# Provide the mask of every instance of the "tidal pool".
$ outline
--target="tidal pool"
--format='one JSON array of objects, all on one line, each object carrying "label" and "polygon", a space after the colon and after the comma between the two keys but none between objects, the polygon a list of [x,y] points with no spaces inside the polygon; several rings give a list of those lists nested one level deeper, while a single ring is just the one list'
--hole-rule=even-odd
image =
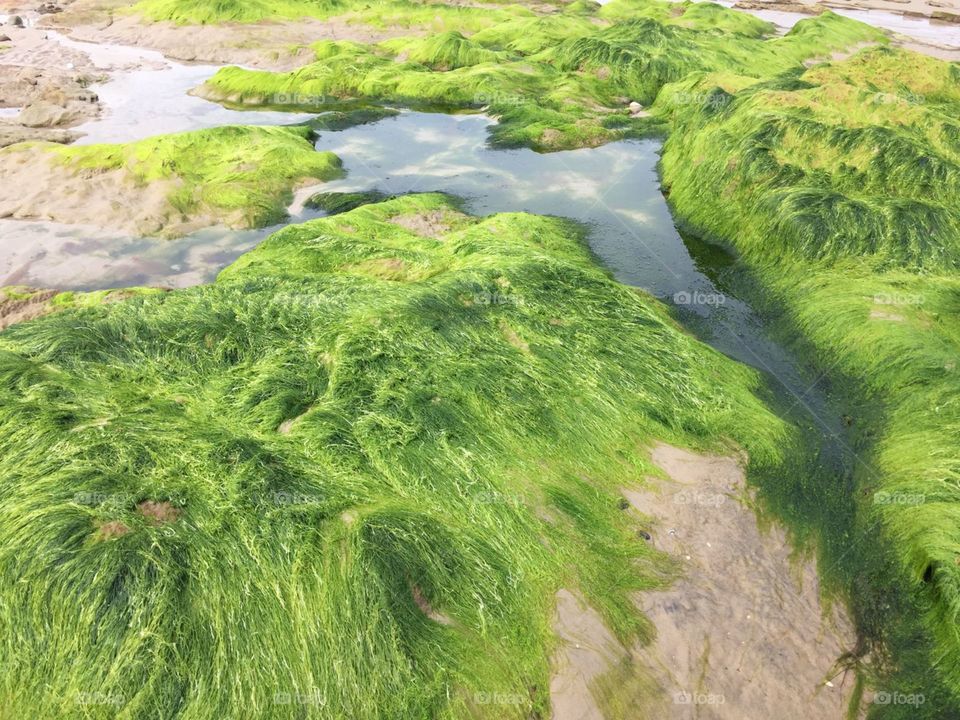
[{"label": "tidal pool", "polygon": [[[323,132],[316,143],[317,149],[333,151],[342,158],[348,177],[299,191],[288,222],[300,222],[323,214],[303,208],[303,200],[313,191],[379,190],[389,194],[441,191],[463,197],[469,210],[477,214],[516,211],[563,216],[585,224],[588,243],[600,262],[621,282],[643,289],[677,307],[678,314],[688,327],[726,354],[770,373],[804,406],[815,400],[807,396],[808,385],[783,350],[767,338],[762,324],[748,306],[718,288],[708,275],[724,263],[723,254],[702,249],[696,261],[675,227],[660,188],[657,170],[659,141],[622,141],[597,148],[542,154],[525,149],[495,150],[487,145],[488,129],[494,121],[482,115],[452,115],[405,111],[396,117],[338,132]],[[173,241],[120,235],[99,229],[42,222],[0,220],[0,283],[77,290],[145,285],[181,287],[212,281],[220,270],[281,226],[249,231],[210,228]]]}]

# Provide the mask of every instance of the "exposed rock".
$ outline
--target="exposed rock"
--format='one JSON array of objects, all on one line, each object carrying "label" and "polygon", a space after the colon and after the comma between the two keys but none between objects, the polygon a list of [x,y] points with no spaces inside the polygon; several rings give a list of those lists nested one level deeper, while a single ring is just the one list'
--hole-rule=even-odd
[{"label": "exposed rock", "polygon": [[77,116],[66,107],[42,99],[23,108],[17,119],[20,124],[29,128],[50,128],[67,124]]},{"label": "exposed rock", "polygon": [[939,10],[931,13],[930,17],[934,20],[937,20],[943,22],[956,23],[960,23],[960,15],[955,12],[949,12],[947,11]]},{"label": "exposed rock", "polygon": [[14,123],[0,123],[0,148],[28,141],[42,141],[63,144],[69,144],[78,138],[79,134],[68,130],[45,128],[30,128]]}]

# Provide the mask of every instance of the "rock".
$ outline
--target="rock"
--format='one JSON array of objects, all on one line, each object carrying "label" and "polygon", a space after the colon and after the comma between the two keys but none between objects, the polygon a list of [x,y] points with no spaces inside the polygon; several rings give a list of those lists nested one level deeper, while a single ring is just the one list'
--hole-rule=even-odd
[{"label": "rock", "polygon": [[18,15],[14,15],[9,19],[8,23],[14,27],[20,28],[24,27],[24,22],[22,18]]},{"label": "rock", "polygon": [[62,12],[64,9],[52,3],[44,3],[37,8],[37,12],[40,14],[53,14]]},{"label": "rock", "polygon": [[0,34],[0,43],[7,42],[11,42],[11,38],[9,36],[2,34]]},{"label": "rock", "polygon": [[952,23],[960,23],[960,15],[953,12],[943,11],[934,11],[931,15],[931,19]]},{"label": "rock", "polygon": [[39,100],[23,108],[18,118],[19,123],[30,128],[51,128],[62,124],[70,118],[71,113],[63,106],[44,100]]},{"label": "rock", "polygon": [[27,141],[40,141],[67,144],[72,142],[78,138],[79,134],[65,130],[35,129],[25,127],[21,125],[0,123],[0,148]]},{"label": "rock", "polygon": [[636,114],[643,111],[643,106],[639,103],[635,101],[629,102],[628,108],[631,114]]}]

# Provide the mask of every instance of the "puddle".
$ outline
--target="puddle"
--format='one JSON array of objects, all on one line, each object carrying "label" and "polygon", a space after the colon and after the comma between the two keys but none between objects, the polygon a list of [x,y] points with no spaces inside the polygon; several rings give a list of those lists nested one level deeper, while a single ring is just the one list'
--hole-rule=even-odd
[{"label": "puddle", "polygon": [[0,224],[0,285],[24,285],[47,288],[85,290],[105,289],[145,285],[171,287],[186,287],[212,281],[220,270],[241,254],[251,249],[280,226],[252,231],[233,231],[222,228],[209,228],[178,240],[162,241],[121,235],[93,227],[60,224],[43,221],[2,220]]}]

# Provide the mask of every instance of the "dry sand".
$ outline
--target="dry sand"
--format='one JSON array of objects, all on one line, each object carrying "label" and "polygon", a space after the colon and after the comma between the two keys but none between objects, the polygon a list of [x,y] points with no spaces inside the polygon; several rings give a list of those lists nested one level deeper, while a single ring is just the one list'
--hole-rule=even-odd
[{"label": "dry sand", "polygon": [[563,642],[551,688],[555,720],[581,720],[661,718],[735,720],[844,719],[855,678],[838,670],[838,660],[855,645],[855,632],[841,608],[822,605],[814,562],[794,559],[785,533],[776,527],[761,531],[746,488],[743,470],[733,458],[700,455],[660,444],[652,452],[653,460],[670,478],[652,481],[649,490],[625,492],[634,509],[653,520],[651,543],[677,559],[683,575],[666,590],[641,594],[639,604],[656,628],[656,639],[648,646],[627,650],[618,644],[594,611],[565,590],[558,595],[557,632]]}]

